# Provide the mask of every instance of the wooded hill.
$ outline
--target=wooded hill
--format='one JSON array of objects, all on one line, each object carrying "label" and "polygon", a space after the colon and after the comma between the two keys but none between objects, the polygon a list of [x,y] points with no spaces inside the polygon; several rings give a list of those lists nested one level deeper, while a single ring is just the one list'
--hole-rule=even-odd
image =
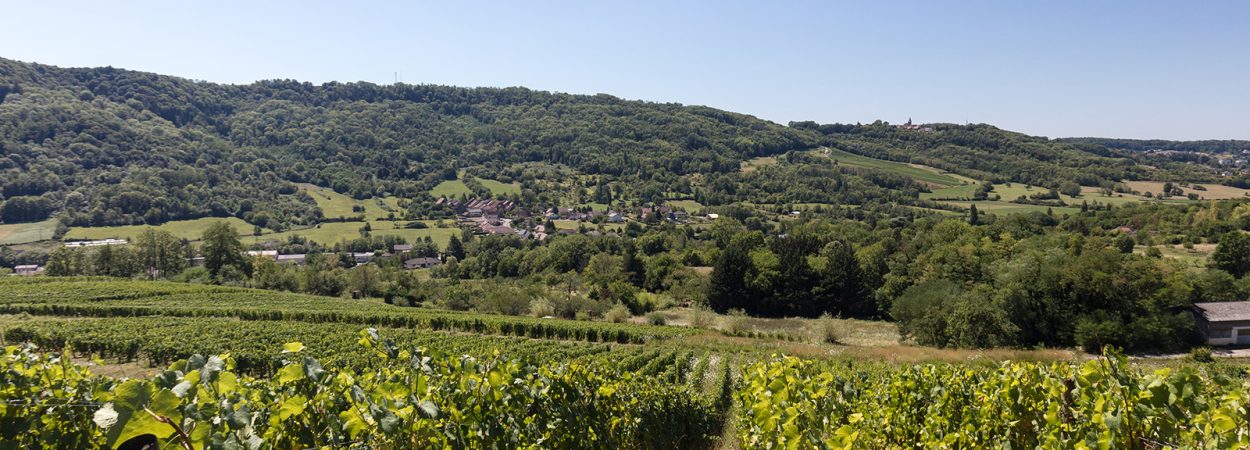
[{"label": "wooded hill", "polygon": [[[607,95],[575,95],[516,88],[465,88],[429,85],[350,83],[313,84],[289,80],[268,80],[245,85],[228,85],[112,68],[62,68],[0,58],[0,222],[15,223],[59,217],[70,226],[125,225],[204,217],[237,217],[274,231],[321,221],[321,211],[293,183],[311,183],[359,198],[390,195],[423,201],[432,187],[464,170],[509,182],[544,177],[524,164],[548,164],[611,185],[612,200],[640,203],[680,194],[712,206],[743,201],[774,203],[816,201],[861,205],[909,203],[925,186],[877,171],[834,168],[827,159],[788,166],[783,173],[740,173],[741,161],[826,146],[878,158],[921,163],[984,180],[1022,182],[1053,188],[1072,179],[1084,185],[1104,185],[1151,175],[1126,152],[1094,143],[1062,143],[999,130],[988,125],[937,125],[934,132],[905,131],[882,123],[864,126],[799,123],[784,126],[746,115],[699,106],[624,100]],[[535,184],[522,184],[522,195],[535,202],[551,202]]]}]

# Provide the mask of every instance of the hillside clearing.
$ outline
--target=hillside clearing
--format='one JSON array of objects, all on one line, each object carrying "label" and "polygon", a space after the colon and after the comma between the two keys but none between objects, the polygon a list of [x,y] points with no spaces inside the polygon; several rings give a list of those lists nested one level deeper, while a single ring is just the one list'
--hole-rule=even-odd
[{"label": "hillside clearing", "polygon": [[7,224],[0,225],[0,245],[9,245],[31,243],[46,240],[52,238],[56,228],[57,219],[49,219],[44,221],[38,222]]},{"label": "hillside clearing", "polygon": [[936,188],[949,187],[958,185],[975,183],[976,180],[947,172],[928,166],[877,159],[830,148],[825,148],[818,151],[843,165],[853,167],[871,168],[901,175]]},{"label": "hillside clearing", "polygon": [[[141,234],[144,230],[153,229],[170,232],[176,237],[193,241],[198,240],[209,226],[218,222],[225,221],[235,229],[242,236],[249,236],[253,234],[254,226],[238,218],[230,217],[226,218],[204,218],[189,220],[167,222],[158,226],[144,225],[101,227],[72,227],[62,240],[95,240],[112,238],[133,239]],[[262,233],[270,233],[272,230],[262,229]]]},{"label": "hillside clearing", "polygon": [[[1198,195],[1203,199],[1226,199],[1245,198],[1250,195],[1250,190],[1215,184],[1191,184],[1190,187],[1182,187],[1177,183],[1173,183],[1187,194],[1194,193]],[[1156,181],[1126,181],[1122,182],[1131,189],[1139,192],[1143,194],[1150,192],[1156,196],[1162,192],[1164,182]],[[1207,190],[1196,190],[1191,187],[1195,185],[1199,185]]]}]

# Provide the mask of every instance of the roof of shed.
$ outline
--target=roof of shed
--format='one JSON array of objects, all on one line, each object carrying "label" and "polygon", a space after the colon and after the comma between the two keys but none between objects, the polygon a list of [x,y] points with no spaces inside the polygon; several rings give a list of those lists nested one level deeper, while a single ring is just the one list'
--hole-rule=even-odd
[{"label": "roof of shed", "polygon": [[1221,302],[1195,303],[1194,306],[1204,317],[1208,322],[1243,321],[1250,321],[1250,301],[1237,301],[1235,302]]}]

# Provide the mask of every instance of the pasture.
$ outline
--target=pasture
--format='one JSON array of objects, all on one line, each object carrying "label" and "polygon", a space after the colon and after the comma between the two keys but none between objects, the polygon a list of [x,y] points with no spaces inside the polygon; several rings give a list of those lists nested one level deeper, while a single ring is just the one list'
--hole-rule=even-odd
[{"label": "pasture", "polygon": [[49,239],[53,237],[57,223],[57,219],[49,219],[44,221],[38,222],[7,224],[0,225],[0,245],[8,245],[23,244],[41,241]]},{"label": "pasture", "polygon": [[[1180,186],[1179,183],[1174,183],[1186,193],[1194,193],[1198,195],[1203,199],[1232,199],[1245,198],[1250,196],[1250,190],[1215,184],[1204,184],[1196,183],[1191,185],[1201,185],[1206,190],[1198,190],[1187,187]],[[1131,189],[1143,193],[1150,192],[1156,196],[1162,192],[1164,183],[1159,181],[1127,181],[1122,182]]]},{"label": "pasture", "polygon": [[[113,238],[127,239],[132,240],[147,229],[155,229],[169,232],[176,237],[193,241],[198,240],[209,226],[217,222],[226,221],[242,236],[252,236],[255,226],[233,216],[228,218],[202,218],[198,219],[167,222],[163,224],[154,226],[147,225],[91,227],[72,227],[62,239],[66,241],[75,240],[95,240]],[[262,229],[262,233],[270,233],[272,230]]]}]

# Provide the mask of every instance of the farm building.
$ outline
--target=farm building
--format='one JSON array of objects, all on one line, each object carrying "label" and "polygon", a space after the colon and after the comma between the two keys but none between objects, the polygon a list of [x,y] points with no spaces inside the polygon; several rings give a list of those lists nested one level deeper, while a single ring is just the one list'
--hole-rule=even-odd
[{"label": "farm building", "polygon": [[404,267],[409,270],[421,268],[428,268],[440,264],[441,262],[438,258],[430,257],[418,257],[420,258],[415,258],[404,261]]},{"label": "farm building", "polygon": [[1241,301],[1237,302],[1224,302],[1198,303],[1194,304],[1199,329],[1209,345],[1250,345],[1250,301]]},{"label": "farm building", "polygon": [[292,263],[298,265],[303,265],[306,260],[306,254],[288,254],[284,255],[280,254],[276,256],[276,261],[280,263]]},{"label": "farm building", "polygon": [[19,265],[14,268],[14,273],[17,275],[22,275],[24,276],[35,275],[42,271],[41,270],[40,266],[36,265]]},{"label": "farm building", "polygon": [[68,248],[92,247],[112,245],[124,245],[128,244],[128,241],[124,239],[118,239],[110,238],[110,239],[83,241],[75,241],[65,242],[64,246]]}]

